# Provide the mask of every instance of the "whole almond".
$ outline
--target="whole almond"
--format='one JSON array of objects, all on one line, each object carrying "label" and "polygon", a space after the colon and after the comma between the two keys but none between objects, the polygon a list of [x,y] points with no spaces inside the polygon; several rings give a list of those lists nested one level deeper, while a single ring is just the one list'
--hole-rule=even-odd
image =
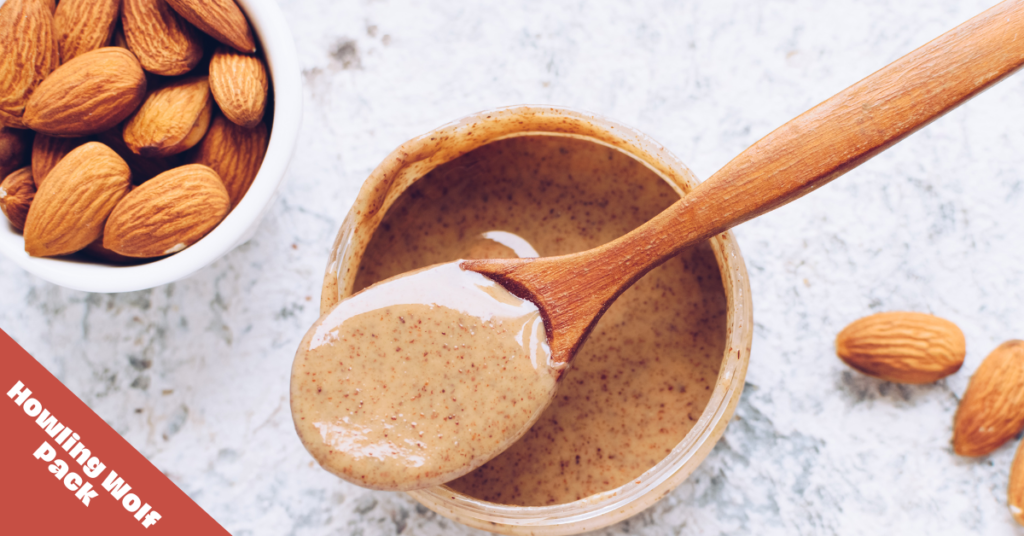
[{"label": "whole almond", "polygon": [[259,170],[267,149],[268,139],[267,129],[265,123],[258,123],[254,128],[248,129],[239,126],[218,115],[214,119],[206,136],[198,147],[192,162],[208,166],[217,172],[223,181],[229,196],[231,209],[235,207],[248,190]]},{"label": "whole almond", "polygon": [[111,215],[104,230],[104,247],[119,254],[131,257],[157,257],[181,251],[199,240],[219,224],[229,210],[229,199],[219,176],[208,167],[191,163],[163,173],[136,188],[119,204]]},{"label": "whole almond", "polygon": [[60,54],[61,62],[65,63],[82,54],[108,45],[111,41],[118,18],[121,0],[63,0],[58,5],[53,17],[55,31]]},{"label": "whole almond", "polygon": [[931,383],[956,372],[962,365],[966,352],[964,335],[956,325],[946,320],[928,314],[908,312],[887,312],[864,317],[850,324],[840,332],[836,339],[836,351],[840,358],[850,366],[866,374],[893,382],[915,384]]},{"label": "whole almond", "polygon": [[1015,521],[1019,524],[1024,525],[1024,441],[1018,445],[1016,453],[1011,465],[1008,488],[1008,506]]},{"label": "whole almond", "polygon": [[123,0],[122,22],[125,36],[129,49],[135,53],[144,69],[153,73],[166,76],[174,76],[184,74],[192,70],[203,59],[203,50],[199,33],[169,6],[165,0]]},{"label": "whole almond", "polygon": [[102,235],[107,218],[131,187],[130,167],[113,151],[99,142],[89,142],[73,150],[55,166],[37,192],[24,229],[25,249],[32,256],[49,256],[70,254],[82,249]]},{"label": "whole almond", "polygon": [[256,50],[254,37],[245,16],[234,0],[165,0],[169,5],[183,17],[201,30],[222,43],[232,47],[241,52],[252,53]]},{"label": "whole almond", "polygon": [[29,128],[52,136],[63,137],[85,136],[105,131],[118,124],[134,111],[144,99],[146,91],[146,77],[138,61],[130,51],[117,47],[104,47],[81,55],[59,67],[40,85],[29,100],[24,115],[24,122]]},{"label": "whole almond", "polygon": [[89,141],[85,138],[58,138],[37,133],[33,142],[31,156],[31,164],[36,187],[38,188],[49,173],[58,162],[74,149]]},{"label": "whole almond", "polygon": [[0,185],[0,209],[14,227],[20,230],[24,229],[26,218],[36,193],[36,189],[32,177],[31,167],[25,167],[8,175]]},{"label": "whole almond", "polygon": [[226,117],[234,123],[247,128],[252,128],[262,120],[266,106],[269,84],[266,68],[262,60],[254,55],[240,53],[228,47],[220,46],[212,56],[209,68],[209,79],[212,95]]},{"label": "whole almond", "polygon": [[51,13],[51,14],[55,12],[56,8],[56,0],[40,0]]},{"label": "whole almond", "polygon": [[53,28],[53,12],[39,0],[9,0],[0,7],[0,124],[16,128],[25,128],[23,117],[29,99],[43,81],[59,64],[59,54]]},{"label": "whole almond", "polygon": [[144,157],[167,156],[179,153],[192,147],[200,141],[208,128],[212,112],[213,102],[206,76],[175,80],[166,86],[151,92],[141,106],[127,121],[124,128],[124,141],[132,151]]},{"label": "whole almond", "polygon": [[119,265],[139,264],[144,261],[138,258],[128,257],[118,254],[104,247],[102,243],[103,238],[101,237],[87,246],[82,251],[85,255],[101,262]]},{"label": "whole almond", "polygon": [[954,451],[961,456],[981,456],[990,453],[1024,429],[1024,341],[1012,340],[1002,344],[987,356],[972,377],[959,405],[954,421],[953,440]]},{"label": "whole almond", "polygon": [[30,153],[32,145],[32,132],[27,130],[10,128],[11,127],[0,126],[0,178],[4,178],[11,173],[29,163]]}]

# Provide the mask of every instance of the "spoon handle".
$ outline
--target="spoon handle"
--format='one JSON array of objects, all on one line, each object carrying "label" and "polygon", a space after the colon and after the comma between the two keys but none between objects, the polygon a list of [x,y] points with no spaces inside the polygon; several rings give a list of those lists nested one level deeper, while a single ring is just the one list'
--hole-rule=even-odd
[{"label": "spoon handle", "polygon": [[567,363],[600,317],[617,296],[647,272],[678,253],[682,249],[792,201],[842,175],[1017,70],[1024,62],[1024,0],[1006,0],[878,71],[768,134],[659,215],[626,235],[597,248],[568,256],[527,259],[464,261],[463,267],[491,277],[515,294],[537,304],[545,318],[554,361]]},{"label": "spoon handle", "polygon": [[1017,70],[1024,62],[1024,1],[1006,0],[835,95],[762,138],[670,208],[620,240],[624,244],[637,240],[652,247],[632,251],[632,266],[657,265],[686,246],[705,239],[801,197],[849,171]]}]

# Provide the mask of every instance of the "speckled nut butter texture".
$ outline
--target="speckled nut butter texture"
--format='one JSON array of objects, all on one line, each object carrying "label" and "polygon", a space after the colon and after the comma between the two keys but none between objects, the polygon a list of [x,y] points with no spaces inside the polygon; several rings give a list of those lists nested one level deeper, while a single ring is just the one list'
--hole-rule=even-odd
[{"label": "speckled nut butter texture", "polygon": [[[464,494],[499,503],[528,506],[566,503],[627,484],[658,463],[692,429],[711,397],[724,351],[726,335],[726,297],[711,247],[703,245],[687,250],[641,279],[610,307],[576,357],[553,402],[525,436],[492,461],[448,485]],[[601,245],[637,227],[678,199],[678,194],[656,174],[634,158],[594,142],[567,137],[538,135],[506,139],[488,144],[435,169],[404,192],[387,213],[366,249],[355,281],[357,289],[410,270],[455,259],[568,254]]]},{"label": "speckled nut butter texture", "polygon": [[406,275],[363,291],[342,302],[320,318],[303,338],[292,368],[291,403],[296,428],[305,447],[324,468],[345,479],[375,489],[408,490],[434,486],[465,474],[505,448],[536,420],[547,405],[555,386],[555,369],[551,368],[543,323],[535,305],[515,297],[481,274],[462,271],[457,263],[447,263]]}]

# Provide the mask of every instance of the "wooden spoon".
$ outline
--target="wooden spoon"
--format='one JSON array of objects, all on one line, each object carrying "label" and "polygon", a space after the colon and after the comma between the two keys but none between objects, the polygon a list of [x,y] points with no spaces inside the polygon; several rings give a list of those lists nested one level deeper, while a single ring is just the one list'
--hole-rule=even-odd
[{"label": "wooden spoon", "polygon": [[461,267],[491,277],[514,294],[537,304],[544,318],[554,361],[568,364],[604,312],[621,293],[650,270],[677,254],[680,250],[797,199],[849,171],[1017,70],[1024,62],[1024,1],[1006,0],[880,70],[782,126],[741,153],[717,173],[646,224],[608,244],[577,254],[544,258],[463,261]]}]

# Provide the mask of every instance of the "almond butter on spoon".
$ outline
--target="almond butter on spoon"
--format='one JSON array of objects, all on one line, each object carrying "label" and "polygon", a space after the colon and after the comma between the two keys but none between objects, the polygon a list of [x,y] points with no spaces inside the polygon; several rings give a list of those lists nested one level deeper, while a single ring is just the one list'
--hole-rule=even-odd
[{"label": "almond butter on spoon", "polygon": [[[427,487],[461,475],[496,455],[526,432],[533,421],[522,416],[540,414],[555,393],[535,374],[503,372],[495,380],[485,377],[462,384],[454,396],[436,382],[457,380],[485,366],[492,371],[521,339],[515,329],[498,329],[472,312],[493,298],[503,303],[510,294],[534,303],[544,321],[550,352],[549,374],[557,380],[604,311],[631,284],[682,249],[796,199],[842,175],[1018,69],[1024,62],[1024,40],[1005,37],[1024,33],[1024,2],[1005,1],[850,87],[767,135],[669,208],[629,234],[600,247],[572,255],[545,258],[474,260],[446,266],[445,280],[419,280],[428,271],[386,280],[336,305],[316,322],[301,343],[292,372],[292,408],[299,434],[307,448],[325,468],[357,484],[379,489],[407,490]],[[423,422],[462,432],[458,445],[416,440]],[[481,285],[482,273],[511,294],[469,292]],[[468,433],[449,423],[484,423]],[[456,306],[446,305],[459,288],[462,297]],[[411,298],[415,289],[429,289],[430,294]],[[446,418],[443,411],[450,407],[459,411]],[[457,326],[459,338],[447,338]],[[475,445],[464,449],[466,439]]]}]

